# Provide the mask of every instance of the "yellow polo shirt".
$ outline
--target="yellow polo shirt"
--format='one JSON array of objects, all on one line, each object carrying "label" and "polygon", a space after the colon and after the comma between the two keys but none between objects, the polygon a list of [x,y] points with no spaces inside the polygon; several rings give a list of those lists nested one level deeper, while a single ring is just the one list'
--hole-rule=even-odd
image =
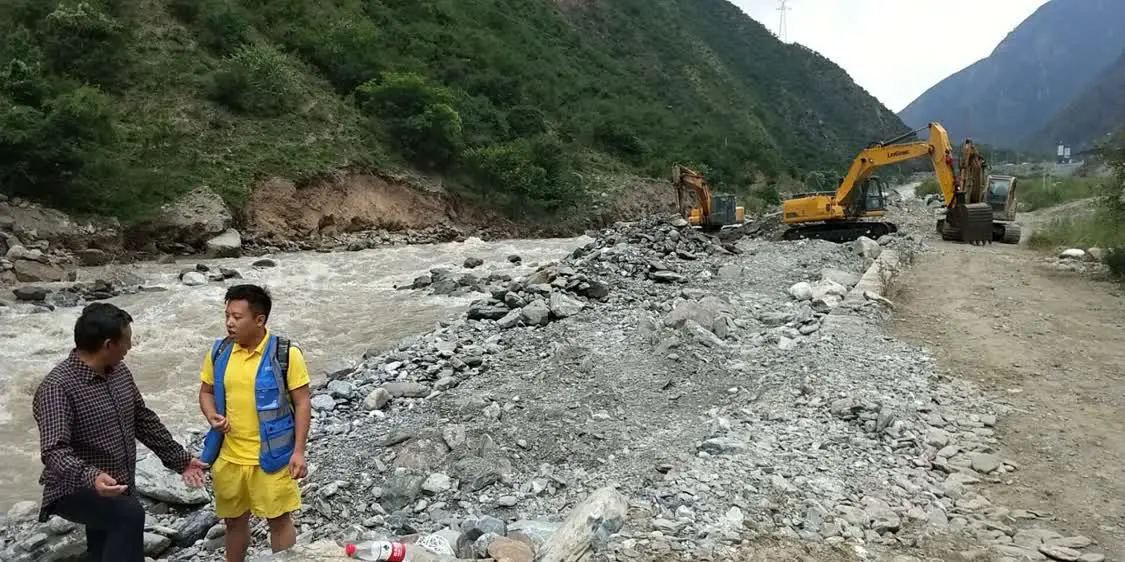
[{"label": "yellow polo shirt", "polygon": [[[259,465],[260,438],[257,412],[255,401],[254,384],[257,372],[269,335],[269,331],[255,349],[247,349],[237,343],[233,344],[224,379],[225,386],[226,416],[231,428],[224,438],[219,457],[232,464]],[[290,391],[309,384],[310,376],[301,351],[292,344],[289,349],[288,387]],[[208,348],[200,376],[202,383],[214,385],[214,368],[211,356],[211,348]]]}]

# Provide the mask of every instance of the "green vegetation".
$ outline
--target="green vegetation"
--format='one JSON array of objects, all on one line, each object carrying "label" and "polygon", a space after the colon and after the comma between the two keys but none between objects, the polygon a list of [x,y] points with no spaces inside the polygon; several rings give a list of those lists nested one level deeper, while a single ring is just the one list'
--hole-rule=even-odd
[{"label": "green vegetation", "polygon": [[926,195],[937,194],[941,194],[941,188],[936,179],[931,178],[924,180],[915,190],[916,197],[925,197]]},{"label": "green vegetation", "polygon": [[843,168],[861,147],[904,130],[902,122],[826,59],[798,45],[786,45],[724,0],[618,0],[600,3],[529,0],[322,0],[170,0],[162,3],[121,0],[0,0],[0,186],[7,191],[74,210],[138,217],[197,185],[209,185],[236,207],[244,203],[254,182],[274,174],[303,181],[340,169],[414,169],[441,177],[462,195],[517,215],[557,213],[582,204],[593,189],[586,170],[664,177],[674,162],[706,170],[716,188],[745,195],[814,167]]},{"label": "green vegetation", "polygon": [[1020,176],[1017,196],[1022,210],[1031,211],[1082,199],[1095,197],[1104,192],[1106,183],[1112,181],[1108,178],[1090,177],[1050,177]]},{"label": "green vegetation", "polygon": [[1053,250],[1061,246],[1085,248],[1100,247],[1107,251],[1106,262],[1112,273],[1125,280],[1125,134],[1121,134],[1100,149],[1115,169],[1116,177],[1099,184],[1097,204],[1090,214],[1059,219],[1034,231],[1028,242],[1034,247]]}]

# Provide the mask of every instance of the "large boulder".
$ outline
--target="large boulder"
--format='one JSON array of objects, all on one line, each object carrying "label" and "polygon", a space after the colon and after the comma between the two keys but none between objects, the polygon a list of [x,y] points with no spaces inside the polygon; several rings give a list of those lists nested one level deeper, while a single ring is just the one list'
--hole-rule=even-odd
[{"label": "large boulder", "polygon": [[164,206],[156,217],[135,226],[129,233],[129,243],[134,246],[144,247],[154,243],[158,249],[178,243],[201,249],[206,242],[228,230],[233,222],[233,218],[225,203],[219,195],[204,185],[188,193],[173,203]]},{"label": "large boulder", "polygon": [[32,285],[25,285],[11,289],[17,301],[36,302],[41,302],[45,300],[49,293],[48,288]]},{"label": "large boulder", "polygon": [[849,248],[851,252],[862,257],[873,260],[878,258],[882,249],[876,241],[865,236],[861,236],[856,240],[851,243]]},{"label": "large boulder", "polygon": [[24,259],[17,259],[13,262],[13,271],[17,280],[25,283],[73,281],[77,280],[77,270],[52,263],[46,263],[34,260]]},{"label": "large boulder", "polygon": [[103,266],[109,264],[113,259],[112,254],[97,248],[87,248],[74,252],[75,258],[81,266]]},{"label": "large boulder", "polygon": [[210,496],[205,488],[191,488],[183,481],[181,476],[165,468],[157,456],[150,454],[137,461],[136,468],[137,491],[144,496],[173,505],[190,506],[207,504],[210,500]]},{"label": "large boulder", "polygon": [[210,239],[205,243],[208,257],[237,257],[241,254],[242,246],[242,239],[240,234],[236,229],[228,229],[218,236]]}]

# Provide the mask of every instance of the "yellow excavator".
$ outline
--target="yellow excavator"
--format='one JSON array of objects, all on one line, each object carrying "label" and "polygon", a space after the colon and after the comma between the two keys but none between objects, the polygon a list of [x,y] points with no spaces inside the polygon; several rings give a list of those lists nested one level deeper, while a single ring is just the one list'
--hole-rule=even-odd
[{"label": "yellow excavator", "polygon": [[745,217],[745,208],[737,205],[734,195],[712,194],[710,187],[701,174],[684,166],[677,164],[673,166],[672,181],[676,189],[679,211],[690,224],[704,230],[717,230],[742,223]]},{"label": "yellow excavator", "polygon": [[968,201],[966,192],[961,189],[954,165],[953,149],[947,132],[941,124],[935,122],[928,125],[929,137],[927,141],[899,143],[919,131],[912,131],[883,143],[876,143],[862,150],[854,160],[847,174],[835,191],[798,194],[782,203],[782,220],[788,227],[781,237],[787,240],[813,238],[839,242],[851,241],[863,236],[874,238],[897,231],[897,226],[891,222],[866,220],[884,216],[886,211],[886,184],[873,174],[878,168],[924,157],[929,157],[946,203],[946,211],[942,235],[944,240],[956,240],[977,244],[990,243],[993,238],[993,208],[985,201]]},{"label": "yellow excavator", "polygon": [[[1016,222],[1017,204],[1018,178],[1012,175],[1000,174],[989,174],[983,182],[984,188],[983,199],[993,208],[992,241],[1007,244],[1018,244],[1021,240],[1022,230]],[[947,209],[943,207],[934,211],[937,218],[937,234],[944,234]]]}]

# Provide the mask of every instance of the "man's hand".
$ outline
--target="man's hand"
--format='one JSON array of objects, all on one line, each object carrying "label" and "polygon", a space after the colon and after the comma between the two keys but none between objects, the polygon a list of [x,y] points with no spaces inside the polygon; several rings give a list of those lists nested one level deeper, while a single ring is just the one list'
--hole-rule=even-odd
[{"label": "man's hand", "polygon": [[304,478],[307,474],[307,467],[303,452],[301,451],[296,451],[291,455],[288,467],[290,475],[294,479]]},{"label": "man's hand", "polygon": [[187,467],[182,474],[183,481],[190,487],[195,488],[203,487],[204,482],[204,471],[208,468],[207,464],[193,457]]},{"label": "man's hand", "polygon": [[101,497],[109,497],[118,496],[127,490],[127,485],[118,485],[115,479],[107,473],[102,472],[95,478],[94,485],[95,490]]},{"label": "man's hand", "polygon": [[207,417],[211,427],[225,434],[230,430],[230,423],[225,417],[217,413]]}]

